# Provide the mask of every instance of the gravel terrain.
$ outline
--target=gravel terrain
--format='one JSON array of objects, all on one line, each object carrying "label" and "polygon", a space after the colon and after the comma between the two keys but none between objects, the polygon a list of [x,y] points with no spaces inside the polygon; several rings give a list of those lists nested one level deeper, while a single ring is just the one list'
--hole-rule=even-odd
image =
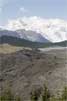
[{"label": "gravel terrain", "polygon": [[5,90],[7,86],[10,86],[12,90],[15,94],[16,95],[17,95],[21,96],[24,100],[25,101],[29,99],[30,93],[33,89],[37,89],[42,87],[44,84],[47,85],[47,86],[52,94],[54,94],[58,93],[58,91],[62,90],[67,84],[67,48],[57,48],[53,49],[48,49],[48,51],[39,51],[34,49],[32,50],[24,49],[13,53],[7,54],[0,53],[0,91],[2,92],[4,88]]}]

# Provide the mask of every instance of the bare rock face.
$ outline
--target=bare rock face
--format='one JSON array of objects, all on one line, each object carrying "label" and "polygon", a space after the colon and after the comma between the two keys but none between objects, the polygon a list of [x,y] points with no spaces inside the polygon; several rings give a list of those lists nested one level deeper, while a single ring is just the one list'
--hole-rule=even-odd
[{"label": "bare rock face", "polygon": [[9,54],[0,54],[0,91],[2,91],[5,87],[6,89],[7,85],[11,85],[10,86],[12,90],[15,94],[15,95],[19,95],[26,101],[26,100],[29,101],[28,100],[30,96],[30,92],[33,90],[31,89],[40,88],[45,84],[46,84],[50,91],[50,92],[54,94],[59,91],[62,90],[63,87],[67,85],[67,59],[66,54],[67,50],[65,49],[58,49],[60,50],[54,49],[55,50],[41,52],[36,50],[24,50],[26,49],[13,53]]}]

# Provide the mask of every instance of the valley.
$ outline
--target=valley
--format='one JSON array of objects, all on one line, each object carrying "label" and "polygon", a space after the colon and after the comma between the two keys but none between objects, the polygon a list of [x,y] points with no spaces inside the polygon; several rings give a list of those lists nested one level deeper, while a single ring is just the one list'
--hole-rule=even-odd
[{"label": "valley", "polygon": [[[30,100],[30,94],[32,90],[42,88],[44,84],[47,85],[48,88],[52,95],[53,94],[58,94],[58,92],[61,92],[64,87],[67,86],[67,48],[58,48],[58,47],[54,49],[48,49],[48,52],[46,48],[44,50],[46,51],[42,51],[30,48],[14,47],[15,46],[4,45],[5,49],[8,47],[8,51],[3,51],[5,52],[1,51],[0,54],[0,88],[1,86],[0,91],[3,92],[3,90],[8,88],[9,87],[10,87],[12,91],[16,96],[20,96],[23,100],[23,101],[27,101]],[[10,49],[12,50],[9,50]]]}]

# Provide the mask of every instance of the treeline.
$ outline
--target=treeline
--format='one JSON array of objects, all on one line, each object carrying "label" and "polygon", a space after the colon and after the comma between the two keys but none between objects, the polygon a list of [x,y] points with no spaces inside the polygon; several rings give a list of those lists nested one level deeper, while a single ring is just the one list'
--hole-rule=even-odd
[{"label": "treeline", "polygon": [[20,46],[34,48],[39,48],[52,47],[59,46],[66,47],[67,45],[67,41],[66,41],[55,43],[48,42],[44,43],[38,42],[34,42],[23,39],[15,37],[9,36],[3,36],[1,37],[0,38],[0,44],[4,44],[5,43],[15,46]]}]

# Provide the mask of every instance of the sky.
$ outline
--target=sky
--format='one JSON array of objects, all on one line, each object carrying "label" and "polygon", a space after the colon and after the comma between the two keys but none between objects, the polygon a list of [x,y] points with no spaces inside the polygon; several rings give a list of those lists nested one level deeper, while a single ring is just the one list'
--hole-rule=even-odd
[{"label": "sky", "polygon": [[0,26],[1,26],[5,25],[8,21],[9,20],[23,17],[24,16],[28,17],[31,16],[37,16],[43,18],[50,19],[50,18],[52,19],[57,18],[67,20],[67,0],[0,0]]}]

